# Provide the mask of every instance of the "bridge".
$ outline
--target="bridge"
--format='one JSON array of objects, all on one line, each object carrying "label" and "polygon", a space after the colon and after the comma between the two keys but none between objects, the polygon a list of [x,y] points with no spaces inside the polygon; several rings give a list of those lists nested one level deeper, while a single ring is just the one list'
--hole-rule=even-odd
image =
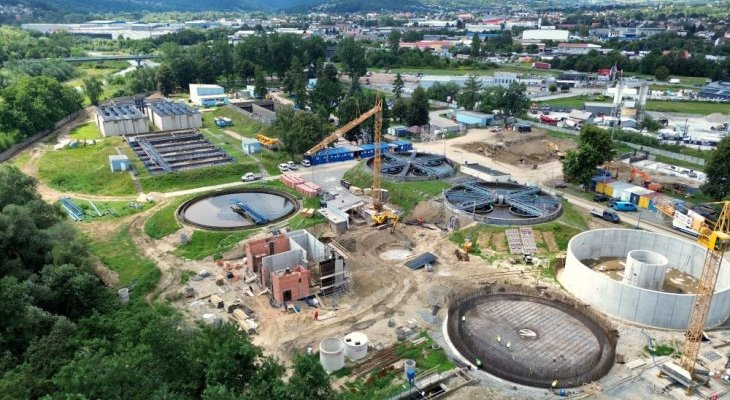
[{"label": "bridge", "polygon": [[49,58],[30,59],[18,60],[20,62],[25,62],[34,63],[51,60],[57,60],[72,63],[94,62],[113,61],[137,61],[138,65],[144,60],[148,60],[157,58],[157,55],[143,54],[137,55],[106,55],[82,57]]}]

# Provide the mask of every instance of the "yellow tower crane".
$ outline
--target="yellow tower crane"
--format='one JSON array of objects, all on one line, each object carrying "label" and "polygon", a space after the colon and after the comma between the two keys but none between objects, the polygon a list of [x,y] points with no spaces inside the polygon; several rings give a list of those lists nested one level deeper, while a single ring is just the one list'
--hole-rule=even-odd
[{"label": "yellow tower crane", "polygon": [[381,151],[380,146],[382,134],[382,121],[383,101],[378,93],[374,107],[362,114],[357,118],[344,125],[333,132],[319,143],[304,153],[307,156],[311,156],[317,152],[325,149],[332,143],[336,141],[348,132],[365,121],[372,116],[375,116],[374,125],[374,141],[375,155],[373,163],[373,180],[372,193],[374,206],[378,211],[382,210],[382,202],[380,192]]},{"label": "yellow tower crane", "polygon": [[[730,201],[719,203],[724,205],[716,222],[705,221],[699,231],[698,242],[702,247],[706,248],[707,252],[699,281],[699,285],[692,311],[680,362],[680,367],[689,373],[694,381],[695,377],[695,365],[699,351],[701,342],[717,280],[725,252],[730,248]],[[691,391],[693,387],[689,387],[687,391]]]}]

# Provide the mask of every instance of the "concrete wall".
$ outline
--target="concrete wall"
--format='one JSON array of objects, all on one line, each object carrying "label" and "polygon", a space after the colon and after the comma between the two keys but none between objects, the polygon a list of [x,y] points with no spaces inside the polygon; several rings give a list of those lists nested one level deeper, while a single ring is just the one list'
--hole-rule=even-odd
[{"label": "concrete wall", "polygon": [[[693,276],[699,276],[703,266],[706,250],[687,240],[644,231],[617,229],[601,229],[582,233],[574,237],[569,243],[565,269],[559,275],[559,280],[564,287],[579,299],[608,314],[629,321],[644,325],[660,328],[681,330],[687,327],[695,296],[690,294],[675,294],[645,289],[624,284],[586,266],[581,260],[605,257],[625,257],[629,251],[642,249],[655,251],[668,257],[670,266]],[[708,327],[720,325],[730,317],[730,263],[725,260],[721,268],[707,323]]]},{"label": "concrete wall", "polygon": [[147,133],[149,132],[149,127],[145,118],[104,121],[101,116],[96,116],[96,121],[102,135],[105,136],[110,136],[133,135]]},{"label": "concrete wall", "polygon": [[315,237],[305,230],[298,230],[286,234],[286,236],[298,244],[305,252],[305,256],[307,260],[317,263],[329,258],[331,252],[327,249],[327,247],[323,244]]},{"label": "concrete wall", "polygon": [[262,259],[261,272],[262,283],[265,287],[270,284],[269,278],[271,273],[286,270],[287,268],[292,269],[299,265],[303,264],[304,254],[301,249],[296,249],[265,257]]},{"label": "concrete wall", "polygon": [[196,113],[191,115],[168,115],[164,116],[151,111],[149,114],[149,118],[158,129],[162,131],[198,128],[202,127],[202,117],[200,113]]},{"label": "concrete wall", "polygon": [[256,272],[258,272],[262,264],[262,258],[272,254],[269,243],[274,242],[274,253],[280,253],[290,250],[289,241],[284,235],[280,235],[281,236],[259,238],[247,241],[245,245],[246,261],[246,266]]}]

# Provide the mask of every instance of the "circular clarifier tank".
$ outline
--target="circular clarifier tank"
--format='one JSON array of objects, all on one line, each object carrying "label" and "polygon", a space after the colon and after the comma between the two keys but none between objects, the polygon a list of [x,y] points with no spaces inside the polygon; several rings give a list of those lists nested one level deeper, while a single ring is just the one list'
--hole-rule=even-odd
[{"label": "circular clarifier tank", "polygon": [[298,208],[298,201],[288,194],[283,192],[266,189],[242,189],[237,190],[224,191],[203,195],[192,199],[183,204],[178,211],[178,217],[184,222],[199,228],[215,230],[230,230],[245,229],[277,222],[286,218],[294,213]]},{"label": "circular clarifier tank", "polygon": [[613,364],[615,352],[616,338],[607,322],[585,313],[576,305],[540,293],[512,292],[508,289],[498,289],[505,292],[477,293],[455,301],[450,307],[446,324],[449,341],[466,361],[500,378],[524,385],[548,388],[556,379],[560,388],[579,386],[597,380],[607,373]]}]

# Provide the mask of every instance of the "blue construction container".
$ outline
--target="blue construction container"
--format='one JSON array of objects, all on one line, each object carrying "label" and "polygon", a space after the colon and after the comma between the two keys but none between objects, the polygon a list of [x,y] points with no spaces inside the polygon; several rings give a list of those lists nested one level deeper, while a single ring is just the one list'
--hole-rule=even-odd
[{"label": "blue construction container", "polygon": [[412,142],[404,140],[397,140],[392,142],[392,144],[394,144],[397,146],[396,151],[401,152],[409,151],[413,150],[413,146]]},{"label": "blue construction container", "polygon": [[308,157],[312,165],[318,165],[328,163],[351,160],[354,159],[354,150],[349,148],[340,147],[328,148]]},{"label": "blue construction container", "polygon": [[[375,145],[371,143],[372,144],[365,144],[358,146],[359,150],[357,156],[361,158],[369,158],[375,156]],[[381,153],[389,151],[390,145],[387,143],[380,143]]]}]

